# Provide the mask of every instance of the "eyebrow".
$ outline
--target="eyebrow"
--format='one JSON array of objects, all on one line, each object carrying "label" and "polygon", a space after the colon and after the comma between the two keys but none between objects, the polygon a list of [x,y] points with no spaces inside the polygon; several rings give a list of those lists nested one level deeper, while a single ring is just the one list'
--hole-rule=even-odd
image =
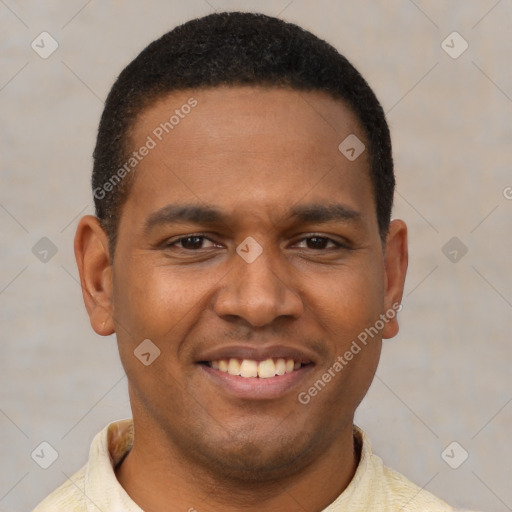
[{"label": "eyebrow", "polygon": [[[150,215],[144,225],[144,231],[148,233],[158,226],[176,223],[193,223],[207,225],[229,224],[229,216],[221,210],[212,206],[203,206],[192,204],[183,204],[181,205],[168,205]],[[321,204],[320,202],[293,206],[287,216],[297,222],[308,223],[351,222],[359,222],[363,219],[361,213],[339,203]]]}]

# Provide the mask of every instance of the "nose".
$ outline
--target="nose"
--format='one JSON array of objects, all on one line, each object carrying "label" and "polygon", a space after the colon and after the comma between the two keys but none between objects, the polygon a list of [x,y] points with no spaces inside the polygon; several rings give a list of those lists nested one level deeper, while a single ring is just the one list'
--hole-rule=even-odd
[{"label": "nose", "polygon": [[278,317],[285,316],[297,318],[301,316],[303,309],[303,302],[295,289],[294,291],[290,272],[286,270],[285,265],[277,255],[268,250],[263,250],[262,254],[253,262],[248,263],[237,254],[233,256],[232,268],[221,282],[221,286],[214,298],[214,310],[219,317],[241,317],[254,327],[262,327],[271,323]]}]

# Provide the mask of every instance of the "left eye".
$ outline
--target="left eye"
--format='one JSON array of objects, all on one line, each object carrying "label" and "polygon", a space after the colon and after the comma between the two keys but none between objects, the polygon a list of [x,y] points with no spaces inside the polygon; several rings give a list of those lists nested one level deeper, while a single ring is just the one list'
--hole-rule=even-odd
[{"label": "left eye", "polygon": [[310,237],[306,237],[298,242],[312,242],[308,245],[313,245],[313,247],[306,247],[312,249],[325,249],[327,244],[331,243],[335,247],[340,247],[342,245],[329,238],[325,237],[315,236]]}]

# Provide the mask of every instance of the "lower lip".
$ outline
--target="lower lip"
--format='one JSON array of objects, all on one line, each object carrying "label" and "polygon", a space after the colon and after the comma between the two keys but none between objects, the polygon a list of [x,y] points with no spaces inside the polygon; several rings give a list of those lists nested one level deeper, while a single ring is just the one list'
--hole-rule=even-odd
[{"label": "lower lip", "polygon": [[312,364],[303,366],[299,369],[281,376],[277,376],[269,378],[247,378],[239,376],[235,376],[212,368],[203,364],[199,364],[201,368],[206,374],[215,384],[220,386],[230,394],[242,399],[265,400],[278,398],[291,391],[301,383],[313,368]]}]

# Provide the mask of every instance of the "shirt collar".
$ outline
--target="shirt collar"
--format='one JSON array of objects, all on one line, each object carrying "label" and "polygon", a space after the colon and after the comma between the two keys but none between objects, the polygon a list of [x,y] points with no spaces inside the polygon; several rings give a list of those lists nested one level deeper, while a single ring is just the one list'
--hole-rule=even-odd
[{"label": "shirt collar", "polygon": [[141,508],[132,500],[118,481],[114,472],[115,466],[126,456],[133,444],[134,434],[133,419],[125,419],[110,423],[101,432],[97,434],[92,443],[85,478],[85,493],[88,498],[87,507],[88,512],[106,511],[119,512],[144,512]]},{"label": "shirt collar", "polygon": [[[129,452],[132,447],[134,438],[134,427],[132,418],[111,422],[100,432],[96,436],[92,442],[86,471],[84,493],[88,497],[87,506],[87,512],[107,511],[118,512],[144,512],[141,508],[133,501],[118,481],[115,474],[115,468]],[[364,497],[359,495],[366,487],[363,482],[368,480],[372,471],[371,459],[372,455],[370,441],[362,430],[354,425],[353,430],[356,443],[361,447],[359,463],[355,474],[349,485],[335,501],[322,512],[333,512],[342,506],[353,501],[359,502]]]}]

